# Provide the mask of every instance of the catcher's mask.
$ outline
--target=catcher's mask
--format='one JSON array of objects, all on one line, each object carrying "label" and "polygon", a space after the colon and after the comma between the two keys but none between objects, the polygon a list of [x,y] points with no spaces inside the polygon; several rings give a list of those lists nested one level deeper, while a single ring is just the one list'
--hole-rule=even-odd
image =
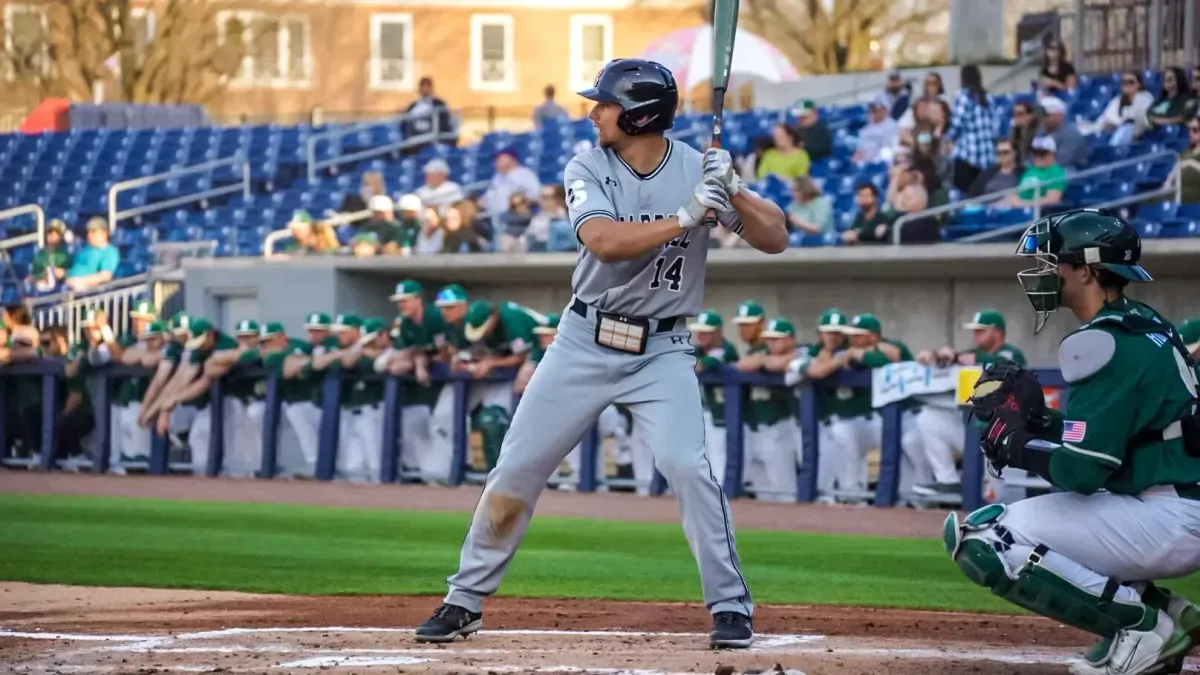
[{"label": "catcher's mask", "polygon": [[1036,318],[1034,332],[1038,333],[1045,325],[1051,313],[1056,312],[1061,303],[1062,282],[1058,268],[1058,256],[1052,252],[1052,218],[1043,218],[1028,228],[1022,236],[1016,253],[1021,256],[1034,258],[1035,266],[1017,273],[1018,279],[1035,312]]}]

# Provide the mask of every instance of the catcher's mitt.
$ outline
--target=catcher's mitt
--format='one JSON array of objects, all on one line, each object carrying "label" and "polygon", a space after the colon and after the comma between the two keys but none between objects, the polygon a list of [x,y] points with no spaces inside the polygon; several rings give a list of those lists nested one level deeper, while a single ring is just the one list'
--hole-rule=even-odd
[{"label": "catcher's mitt", "polygon": [[1041,386],[1032,372],[1014,364],[1003,363],[994,365],[984,371],[975,386],[971,397],[972,413],[982,428],[980,443],[982,450],[996,472],[1014,463],[1011,459],[1023,453],[1025,444],[1031,436],[1031,431],[1044,427],[1047,419],[1045,397]]}]

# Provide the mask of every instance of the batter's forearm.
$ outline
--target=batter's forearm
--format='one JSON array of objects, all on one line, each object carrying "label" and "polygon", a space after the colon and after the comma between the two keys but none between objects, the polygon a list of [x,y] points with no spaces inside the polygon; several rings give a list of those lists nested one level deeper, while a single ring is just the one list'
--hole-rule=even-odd
[{"label": "batter's forearm", "polygon": [[661,247],[674,239],[683,237],[687,231],[681,227],[676,216],[649,222],[620,222],[605,218],[593,218],[586,221],[579,228],[578,237],[592,255],[604,263],[620,262],[635,259]]},{"label": "batter's forearm", "polygon": [[764,253],[775,254],[786,250],[788,243],[785,215],[776,203],[743,191],[733,197],[731,203],[742,225],[741,237],[754,248]]}]

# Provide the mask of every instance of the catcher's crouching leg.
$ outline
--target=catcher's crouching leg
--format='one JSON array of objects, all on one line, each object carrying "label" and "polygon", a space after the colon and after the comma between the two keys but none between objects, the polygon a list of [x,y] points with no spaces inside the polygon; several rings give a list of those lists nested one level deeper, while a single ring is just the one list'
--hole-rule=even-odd
[{"label": "catcher's crouching leg", "polygon": [[[1084,661],[1073,666],[1072,673],[1159,673],[1179,658],[1189,645],[1166,613],[1146,603],[1135,588],[1105,577],[1041,544],[1032,545],[1003,525],[1006,506],[993,503],[971,513],[961,523],[954,512],[945,519],[943,537],[945,549],[970,580],[1012,603],[1045,617],[1105,638],[1088,652]],[[1150,638],[1138,649],[1137,640],[1119,640],[1126,633]]]}]

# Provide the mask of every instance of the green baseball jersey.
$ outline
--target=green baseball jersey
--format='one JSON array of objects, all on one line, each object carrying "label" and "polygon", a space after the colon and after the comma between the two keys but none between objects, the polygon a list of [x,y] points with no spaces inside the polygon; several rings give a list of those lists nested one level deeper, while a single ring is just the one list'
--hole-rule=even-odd
[{"label": "green baseball jersey", "polygon": [[[797,405],[796,393],[793,387],[776,387],[754,386],[748,388],[748,403],[743,400],[743,405],[749,413],[746,417],[746,423],[751,429],[756,430],[771,426],[783,420],[796,415]],[[749,349],[748,354],[768,353],[768,348],[764,342]]]},{"label": "green baseball jersey", "polygon": [[[312,370],[311,362],[302,369],[301,377],[308,383],[311,402],[319,408],[323,406],[323,383],[325,376],[325,372]],[[312,357],[322,355],[331,350],[342,349],[337,336],[329,335],[318,345],[309,345],[309,353]],[[328,369],[332,372],[337,372],[341,367],[340,362],[334,362]]]},{"label": "green baseball jersey", "polygon": [[[120,378],[117,383],[113,401],[114,405],[124,407],[134,403],[140,403],[143,398],[151,378],[147,377],[130,377],[128,378]],[[118,337],[118,344],[127,349],[144,344],[140,343],[136,337],[128,332]]]},{"label": "green baseball jersey", "polygon": [[[735,363],[739,357],[736,347],[732,342],[722,339],[722,344],[697,355],[702,372],[718,371],[722,365]],[[724,407],[725,409],[724,389],[721,384],[714,385],[703,385],[702,390],[702,398],[704,407],[709,411],[712,417],[714,426],[722,428],[725,426]]]},{"label": "green baseball jersey", "polygon": [[[856,388],[828,385],[818,381],[814,387],[818,405],[818,417],[821,422],[830,422],[833,417],[850,418],[870,416],[873,412],[870,387]],[[820,353],[822,348],[821,344],[812,344],[800,350],[801,370],[805,370]]]},{"label": "green baseball jersey", "polygon": [[[265,399],[266,385],[264,378],[253,378],[232,374],[225,380],[228,384],[226,388],[227,394],[246,402]],[[258,349],[248,349],[239,355],[235,363],[235,367],[246,367],[261,364],[261,355]]]},{"label": "green baseball jersey", "polygon": [[498,306],[498,319],[495,326],[481,342],[483,349],[487,352],[504,356],[528,353],[537,342],[533,329],[545,323],[545,317],[514,302],[504,302]]},{"label": "green baseball jersey", "polygon": [[976,365],[983,366],[999,362],[1009,362],[1023,366],[1027,365],[1026,359],[1022,351],[1006,342],[996,352],[988,352],[978,349],[973,351]]},{"label": "green baseball jersey", "polygon": [[343,372],[340,407],[353,409],[380,404],[384,397],[384,382],[379,379],[364,379],[353,376],[357,373],[374,373],[374,359],[361,356],[353,369],[342,368]]},{"label": "green baseball jersey", "polygon": [[269,353],[262,357],[262,363],[269,372],[280,377],[280,394],[284,403],[298,403],[312,400],[312,384],[303,376],[290,379],[283,377],[283,369],[287,357],[292,355],[303,356],[309,355],[312,349],[309,343],[289,337],[287,348],[276,352]]},{"label": "green baseball jersey", "polygon": [[[86,357],[90,348],[87,343],[77,343],[68,347],[67,360],[77,363],[76,373],[72,376],[63,377],[60,399],[60,404],[65,401],[67,396],[73,393],[81,394],[82,399],[78,411],[89,415],[92,411],[92,406],[89,389],[87,385],[88,374],[92,367]],[[42,387],[42,377],[36,377],[37,385],[28,387],[31,391],[36,388],[36,405],[41,405]],[[39,357],[42,352],[39,348]]]},{"label": "green baseball jersey", "polygon": [[[1069,385],[1065,413],[1057,416],[1047,439],[1060,444],[1051,457],[1050,481],[1069,491],[1088,491],[1103,488],[1117,494],[1136,495],[1155,485],[1194,485],[1200,481],[1200,459],[1187,454],[1182,438],[1163,440],[1160,432],[1192,414],[1197,398],[1197,375],[1184,356],[1172,325],[1150,308],[1129,299],[1107,304],[1094,319],[1066,337],[1060,345],[1060,367]],[[1139,434],[1156,433],[1159,439],[1139,440]]]},{"label": "green baseball jersey", "polygon": [[446,323],[439,308],[432,303],[425,303],[422,321],[418,322],[401,318],[397,319],[399,334],[393,341],[393,346],[398,349],[420,349],[427,352],[433,352],[445,345],[445,335]]},{"label": "green baseball jersey", "polygon": [[163,352],[162,360],[167,362],[175,366],[181,362],[184,352],[184,348],[181,342],[172,340],[165,345]]},{"label": "green baseball jersey", "polygon": [[[238,345],[237,341],[224,333],[218,331],[212,347],[205,349],[194,349],[185,351],[180,359],[186,358],[188,363],[199,367],[197,378],[203,373],[204,362],[216,351],[235,349]],[[188,405],[198,408],[205,408],[211,400],[208,390],[191,400],[183,402]]]},{"label": "green baseball jersey", "polygon": [[[872,369],[887,366],[891,361],[883,353],[877,350],[872,350],[865,353],[861,361],[862,365]],[[896,340],[884,339],[881,341],[898,349],[900,353],[899,362],[915,361],[913,354],[905,344]],[[920,401],[914,397],[903,399],[900,403],[902,409],[915,412],[922,407]]]},{"label": "green baseball jersey", "polygon": [[457,324],[446,321],[444,324],[443,333],[445,344],[458,350],[465,350],[470,348],[470,344],[465,337],[465,322],[460,320]]}]

